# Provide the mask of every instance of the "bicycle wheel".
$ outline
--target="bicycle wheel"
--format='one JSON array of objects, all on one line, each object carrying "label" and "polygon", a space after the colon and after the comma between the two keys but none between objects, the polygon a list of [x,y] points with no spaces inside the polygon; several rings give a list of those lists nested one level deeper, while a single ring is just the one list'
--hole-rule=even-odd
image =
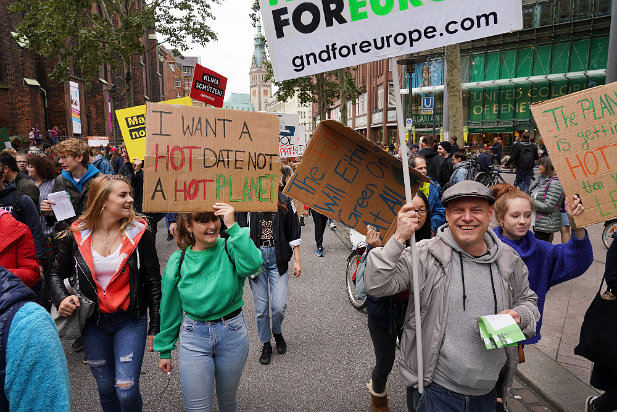
[{"label": "bicycle wheel", "polygon": [[609,248],[613,240],[613,234],[617,232],[617,221],[613,221],[603,228],[602,239],[603,243],[607,249]]},{"label": "bicycle wheel", "polygon": [[475,177],[474,178],[475,181],[480,183],[486,186],[490,186],[491,180],[492,182],[491,176],[487,173],[482,171],[478,173],[477,173]]},{"label": "bicycle wheel", "polygon": [[348,258],[347,262],[346,273],[346,284],[347,294],[351,304],[355,309],[360,310],[364,309],[366,306],[366,299],[359,299],[356,294],[356,289],[355,274],[360,261],[361,255],[354,251]]}]

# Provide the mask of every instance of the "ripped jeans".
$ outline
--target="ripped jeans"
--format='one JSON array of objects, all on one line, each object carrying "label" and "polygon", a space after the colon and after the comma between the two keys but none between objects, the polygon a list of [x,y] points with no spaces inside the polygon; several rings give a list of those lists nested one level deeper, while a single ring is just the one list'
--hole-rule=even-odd
[{"label": "ripped jeans", "polygon": [[130,313],[122,311],[110,314],[101,312],[98,326],[96,321],[97,315],[93,316],[86,324],[82,333],[82,338],[87,361],[93,375],[96,380],[101,405],[104,412],[119,411],[134,411],[138,412],[142,410],[142,399],[139,387],[139,380],[146,343],[147,327],[147,315],[145,314],[136,319]]}]

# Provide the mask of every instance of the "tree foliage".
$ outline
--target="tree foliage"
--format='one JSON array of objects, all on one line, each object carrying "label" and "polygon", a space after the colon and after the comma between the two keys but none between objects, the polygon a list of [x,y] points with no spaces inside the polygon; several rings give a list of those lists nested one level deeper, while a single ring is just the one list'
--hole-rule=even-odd
[{"label": "tree foliage", "polygon": [[123,68],[127,82],[127,104],[132,101],[132,87],[130,69],[131,57],[146,52],[142,40],[145,34],[154,31],[162,37],[161,41],[180,51],[186,51],[191,43],[204,45],[211,40],[216,39],[216,35],[206,22],[214,18],[211,12],[211,4],[221,0],[31,0],[16,0],[9,5],[9,12],[21,14],[23,18],[15,29],[19,36],[27,39],[29,48],[57,62],[51,76],[61,81],[67,80],[74,67],[87,82],[97,78],[101,64],[110,64],[112,70],[117,70],[120,63],[124,63]]}]

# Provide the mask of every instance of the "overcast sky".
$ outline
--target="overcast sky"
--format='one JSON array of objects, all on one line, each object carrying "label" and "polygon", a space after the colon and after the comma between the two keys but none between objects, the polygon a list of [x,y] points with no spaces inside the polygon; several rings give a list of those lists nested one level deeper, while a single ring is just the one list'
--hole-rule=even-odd
[{"label": "overcast sky", "polygon": [[231,93],[249,93],[249,73],[254,45],[254,36],[257,30],[252,26],[250,16],[252,0],[225,0],[218,4],[213,4],[213,13],[217,19],[208,23],[217,34],[218,41],[209,43],[206,47],[196,46],[183,54],[200,57],[202,65],[228,78],[225,101]]}]

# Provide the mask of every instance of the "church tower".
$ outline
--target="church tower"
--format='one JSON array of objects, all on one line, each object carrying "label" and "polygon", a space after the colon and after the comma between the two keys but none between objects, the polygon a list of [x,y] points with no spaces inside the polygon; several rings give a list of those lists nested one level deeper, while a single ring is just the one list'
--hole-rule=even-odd
[{"label": "church tower", "polygon": [[265,80],[267,72],[265,64],[266,60],[267,60],[265,50],[265,41],[261,29],[261,23],[258,21],[257,28],[257,32],[254,37],[254,50],[251,67],[249,72],[250,78],[250,100],[253,105],[255,111],[265,111],[267,98],[268,99],[272,96],[272,82]]}]

